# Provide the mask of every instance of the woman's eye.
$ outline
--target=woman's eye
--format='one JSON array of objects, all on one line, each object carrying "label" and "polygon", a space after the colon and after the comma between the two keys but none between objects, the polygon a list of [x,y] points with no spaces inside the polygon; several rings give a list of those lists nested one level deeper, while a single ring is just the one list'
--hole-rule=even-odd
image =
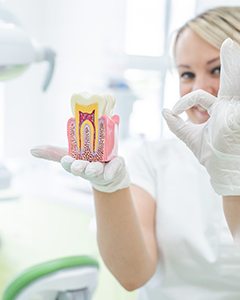
[{"label": "woman's eye", "polygon": [[195,76],[195,74],[191,72],[182,72],[184,73],[180,74],[180,77],[183,79],[193,79]]},{"label": "woman's eye", "polygon": [[215,75],[220,75],[221,67],[219,66],[216,67],[211,70],[211,73]]}]

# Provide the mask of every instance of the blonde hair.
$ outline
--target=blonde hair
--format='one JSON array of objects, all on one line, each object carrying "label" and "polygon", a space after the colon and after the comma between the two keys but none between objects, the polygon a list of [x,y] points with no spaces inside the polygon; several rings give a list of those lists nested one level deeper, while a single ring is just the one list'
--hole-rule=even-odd
[{"label": "blonde hair", "polygon": [[232,6],[233,7],[217,7],[206,11],[197,16],[184,24],[178,31],[175,38],[174,45],[174,53],[175,51],[177,42],[182,33],[185,29],[189,28],[203,39],[216,48],[220,49],[221,45],[225,39],[229,37],[240,44],[240,7]]}]

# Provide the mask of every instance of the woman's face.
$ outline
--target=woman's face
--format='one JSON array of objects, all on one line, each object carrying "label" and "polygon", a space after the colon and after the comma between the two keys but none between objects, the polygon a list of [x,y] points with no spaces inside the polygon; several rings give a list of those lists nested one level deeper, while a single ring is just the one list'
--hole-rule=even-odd
[{"label": "woman's face", "polygon": [[[180,95],[182,96],[196,90],[201,89],[215,96],[217,95],[219,89],[220,69],[220,51],[205,41],[191,30],[188,28],[181,33],[177,42],[175,56],[180,82]],[[186,112],[190,120],[194,123],[200,124],[208,120],[209,116],[206,110],[197,105],[186,111]]]}]

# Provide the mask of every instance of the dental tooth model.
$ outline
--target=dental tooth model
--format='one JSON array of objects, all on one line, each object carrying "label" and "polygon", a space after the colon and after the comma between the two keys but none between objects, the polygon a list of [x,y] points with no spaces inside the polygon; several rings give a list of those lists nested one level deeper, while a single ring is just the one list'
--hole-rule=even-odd
[{"label": "dental tooth model", "polygon": [[82,160],[93,161],[107,162],[117,155],[117,151],[119,116],[117,115],[112,115],[115,104],[115,99],[109,95],[93,95],[86,93],[74,94],[71,99],[71,105],[74,118],[70,118],[68,121],[67,128],[69,150],[69,155],[76,159]]}]

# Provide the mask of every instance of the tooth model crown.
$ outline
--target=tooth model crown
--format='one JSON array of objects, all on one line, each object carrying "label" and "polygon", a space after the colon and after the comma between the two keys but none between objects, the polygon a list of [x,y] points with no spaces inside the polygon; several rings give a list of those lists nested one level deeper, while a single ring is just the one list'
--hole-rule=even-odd
[{"label": "tooth model crown", "polygon": [[106,162],[110,160],[117,155],[117,142],[119,119],[118,115],[111,116],[115,103],[115,99],[109,95],[92,95],[84,93],[86,94],[82,94],[72,95],[71,102],[72,111],[75,117],[76,118],[69,118],[67,126],[69,150],[69,154],[76,159]]}]

